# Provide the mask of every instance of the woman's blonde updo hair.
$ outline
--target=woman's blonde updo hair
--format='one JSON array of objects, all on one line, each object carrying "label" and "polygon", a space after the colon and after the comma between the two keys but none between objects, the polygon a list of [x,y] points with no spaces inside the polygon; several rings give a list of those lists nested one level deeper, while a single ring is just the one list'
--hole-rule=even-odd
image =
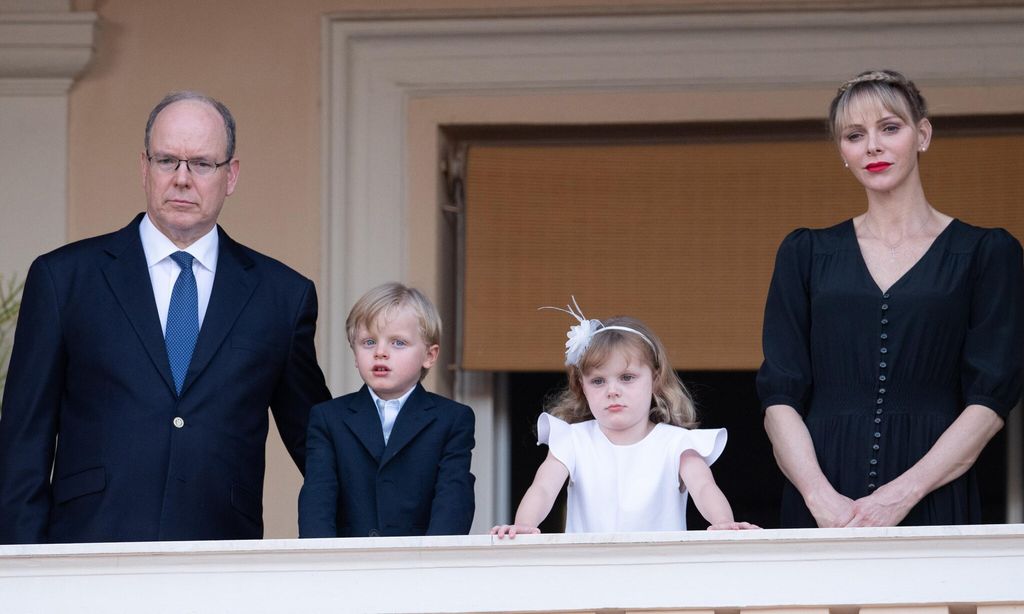
[{"label": "woman's blonde updo hair", "polygon": [[916,85],[899,72],[892,70],[865,71],[843,84],[838,90],[830,105],[828,118],[830,131],[833,141],[839,141],[844,126],[850,123],[849,113],[854,102],[866,99],[895,114],[909,124],[916,125],[927,116],[927,105]]},{"label": "woman's blonde updo hair", "polygon": [[567,367],[568,387],[552,397],[544,410],[570,424],[593,419],[583,388],[583,379],[586,373],[604,364],[614,352],[628,352],[632,359],[639,359],[651,369],[653,375],[650,420],[655,423],[664,423],[689,428],[697,427],[696,409],[692,397],[669,364],[666,350],[660,340],[641,321],[628,317],[614,317],[601,321],[606,326],[621,326],[640,332],[644,337],[633,332],[616,329],[599,331],[593,335],[587,348],[577,365]]}]

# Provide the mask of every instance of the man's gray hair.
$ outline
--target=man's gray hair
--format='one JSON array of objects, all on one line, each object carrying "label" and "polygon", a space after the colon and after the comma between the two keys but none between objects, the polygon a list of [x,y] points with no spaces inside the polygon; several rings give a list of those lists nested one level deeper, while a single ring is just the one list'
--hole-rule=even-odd
[{"label": "man's gray hair", "polygon": [[212,106],[221,116],[225,124],[227,140],[226,160],[231,160],[234,156],[236,140],[236,128],[235,121],[229,109],[218,100],[195,91],[184,90],[172,92],[168,94],[154,107],[149,115],[146,126],[144,144],[147,155],[151,153],[149,148],[152,127],[158,114],[168,106],[176,102],[186,100],[196,100]]}]

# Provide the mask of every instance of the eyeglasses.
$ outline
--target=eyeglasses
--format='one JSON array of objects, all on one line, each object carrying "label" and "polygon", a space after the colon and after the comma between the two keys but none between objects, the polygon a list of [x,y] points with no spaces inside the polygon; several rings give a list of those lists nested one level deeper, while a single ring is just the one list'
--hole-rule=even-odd
[{"label": "eyeglasses", "polygon": [[166,173],[172,173],[177,171],[183,161],[188,169],[192,174],[199,176],[208,176],[213,174],[219,168],[229,163],[230,159],[219,163],[200,158],[194,159],[180,159],[172,156],[164,155],[147,155],[147,160],[152,164],[160,171]]}]

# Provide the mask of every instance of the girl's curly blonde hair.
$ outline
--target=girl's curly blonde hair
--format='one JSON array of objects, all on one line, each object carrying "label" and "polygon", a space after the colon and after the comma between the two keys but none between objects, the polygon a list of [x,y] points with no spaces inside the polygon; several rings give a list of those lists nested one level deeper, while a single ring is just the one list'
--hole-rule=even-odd
[{"label": "girl's curly blonde hair", "polygon": [[666,350],[658,337],[645,325],[635,318],[621,316],[602,320],[604,327],[620,326],[635,330],[640,334],[618,329],[602,330],[594,334],[589,345],[577,364],[567,367],[568,387],[552,396],[546,404],[545,411],[569,423],[583,422],[594,418],[583,391],[583,379],[587,373],[604,364],[614,352],[626,352],[631,358],[638,359],[652,370],[653,377],[651,406],[649,416],[653,423],[666,423],[680,427],[693,428],[698,425],[695,406],[692,397],[669,364]]}]

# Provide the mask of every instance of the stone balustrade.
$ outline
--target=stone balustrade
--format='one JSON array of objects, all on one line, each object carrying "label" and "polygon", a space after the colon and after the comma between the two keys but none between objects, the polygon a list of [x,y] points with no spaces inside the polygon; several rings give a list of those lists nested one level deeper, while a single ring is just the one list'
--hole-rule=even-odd
[{"label": "stone balustrade", "polygon": [[727,614],[791,614],[1024,614],[1024,525],[981,526],[562,535],[521,536],[512,541],[487,536],[91,544],[70,545],[0,546],[0,611],[9,614],[28,612],[479,612],[653,612],[676,611]]}]

